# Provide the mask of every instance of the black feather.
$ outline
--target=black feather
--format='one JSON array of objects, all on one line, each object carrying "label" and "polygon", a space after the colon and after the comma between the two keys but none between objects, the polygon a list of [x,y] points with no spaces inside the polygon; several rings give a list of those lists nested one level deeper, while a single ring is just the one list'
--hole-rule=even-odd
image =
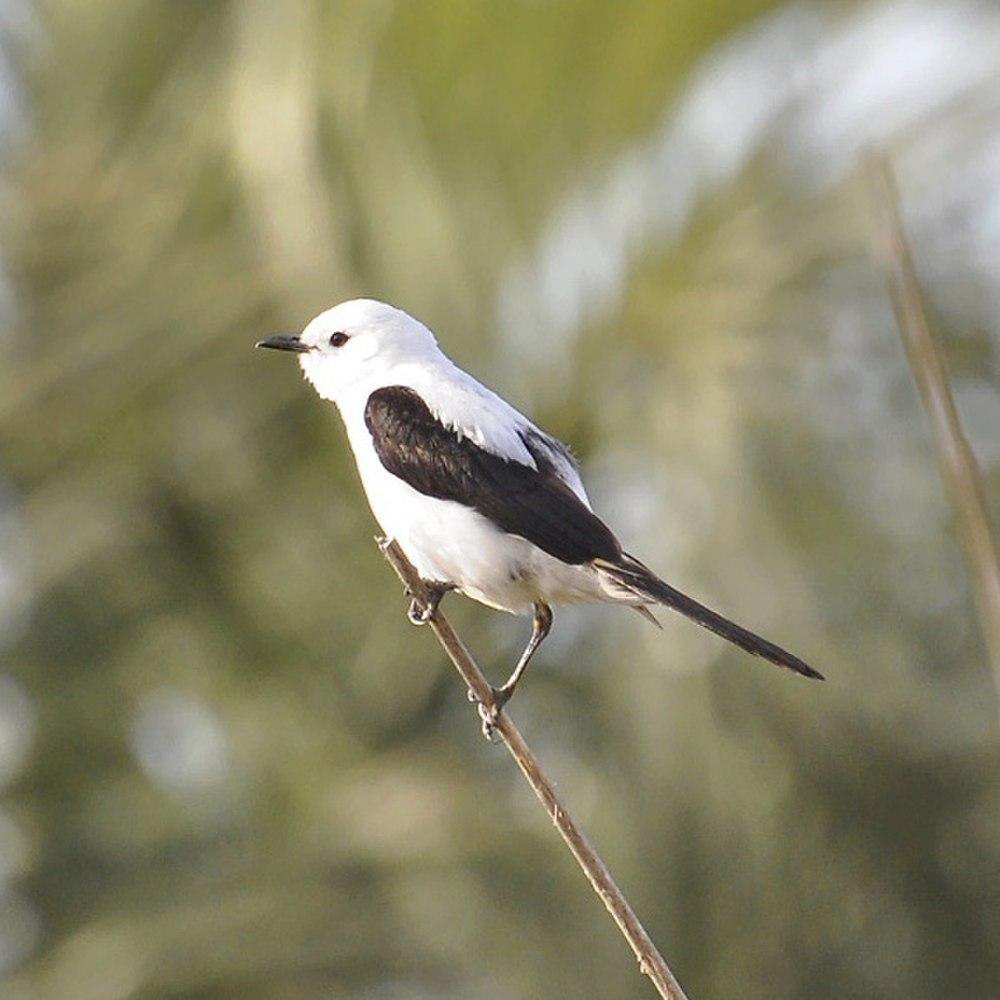
[{"label": "black feather", "polygon": [[521,435],[538,468],[496,456],[439,422],[417,392],[405,386],[380,388],[370,395],[365,408],[365,422],[382,465],[420,493],[440,499],[455,501],[477,511],[505,532],[525,538],[550,555],[568,564],[583,564],[599,558],[614,561],[621,555],[621,547],[612,532],[576,495],[558,475],[550,455],[560,446],[529,430]]},{"label": "black feather", "polygon": [[440,422],[415,390],[400,385],[374,390],[365,407],[365,423],[382,466],[422,494],[460,503],[480,513],[502,530],[528,540],[552,556],[572,565],[591,563],[627,595],[672,608],[748,652],[808,677],[823,679],[820,674],[797,657],[717,613],[665,583],[639,561],[623,552],[611,530],[585,505],[558,475],[552,456],[570,457],[558,442],[529,429],[520,435],[537,468],[492,454]]},{"label": "black feather", "polygon": [[619,559],[611,562],[597,561],[597,568],[626,590],[677,611],[744,650],[809,678],[824,680],[823,675],[794,655],[728,619],[664,582],[638,560],[623,552]]}]

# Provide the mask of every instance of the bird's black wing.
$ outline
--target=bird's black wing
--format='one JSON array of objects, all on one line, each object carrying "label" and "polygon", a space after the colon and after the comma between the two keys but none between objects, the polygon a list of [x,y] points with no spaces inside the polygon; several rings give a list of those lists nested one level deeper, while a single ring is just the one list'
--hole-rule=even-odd
[{"label": "bird's black wing", "polygon": [[503,531],[524,538],[557,559],[574,565],[600,558],[617,561],[622,549],[611,531],[558,476],[548,454],[530,432],[522,433],[522,440],[536,462],[536,468],[492,454],[437,420],[419,394],[409,387],[393,386],[373,391],[365,407],[365,422],[382,465],[417,491],[431,497],[458,502],[479,512]]}]

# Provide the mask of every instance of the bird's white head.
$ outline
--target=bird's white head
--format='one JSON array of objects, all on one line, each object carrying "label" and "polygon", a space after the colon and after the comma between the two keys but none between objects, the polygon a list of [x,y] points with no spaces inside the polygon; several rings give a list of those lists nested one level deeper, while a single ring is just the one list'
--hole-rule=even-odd
[{"label": "bird's white head", "polygon": [[403,311],[381,302],[369,299],[357,299],[344,302],[322,313],[310,322],[300,335],[281,335],[265,338],[254,346],[297,352],[302,371],[321,397],[337,402],[354,389],[362,389],[383,384],[400,365],[433,361],[442,357],[433,334],[427,327]]}]

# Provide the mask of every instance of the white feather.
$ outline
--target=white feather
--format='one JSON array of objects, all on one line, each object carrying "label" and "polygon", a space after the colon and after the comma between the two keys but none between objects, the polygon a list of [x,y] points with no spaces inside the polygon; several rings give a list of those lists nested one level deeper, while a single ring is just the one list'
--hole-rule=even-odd
[{"label": "white feather", "polygon": [[[478,512],[455,501],[437,499],[420,493],[382,466],[363,418],[370,393],[387,386],[405,386],[417,391],[437,419],[463,437],[499,457],[538,467],[521,434],[539,435],[558,475],[588,507],[589,503],[577,469],[566,451],[504,400],[455,365],[441,352],[431,331],[399,309],[371,300],[352,300],[326,311],[308,324],[300,339],[314,350],[300,355],[302,370],[321,397],[338,405],[372,511],[387,536],[396,539],[423,578],[454,584],[463,593],[490,606],[515,613],[528,612],[535,601],[551,604],[622,599],[592,566],[564,564],[525,539],[504,532]],[[347,333],[349,339],[341,348],[329,345],[333,332]]]}]

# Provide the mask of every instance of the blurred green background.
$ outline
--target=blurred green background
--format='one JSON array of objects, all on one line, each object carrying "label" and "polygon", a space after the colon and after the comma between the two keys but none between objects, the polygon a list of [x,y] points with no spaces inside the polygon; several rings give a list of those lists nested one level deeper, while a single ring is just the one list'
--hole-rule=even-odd
[{"label": "blurred green background", "polygon": [[[885,292],[869,254],[869,209],[858,156],[873,144],[893,155],[915,253],[995,517],[1000,496],[1000,9],[974,0],[787,4],[752,0],[645,2],[1,0],[0,50],[0,994],[12,998],[633,998],[653,993],[502,748],[485,744],[459,681],[430,634],[408,626],[399,585],[372,545],[374,530],[336,414],[309,392],[289,360],[250,350],[260,335],[297,328],[330,304],[363,294],[389,300],[428,322],[449,354],[578,450],[597,511],[665,578],[801,654],[828,674],[827,685],[805,684],[672,617],[659,634],[635,616],[602,608],[564,611],[513,706],[516,718],[693,998],[1000,997],[1000,797],[996,698],[959,544]],[[529,627],[453,596],[445,608],[493,680],[503,679]]]}]

